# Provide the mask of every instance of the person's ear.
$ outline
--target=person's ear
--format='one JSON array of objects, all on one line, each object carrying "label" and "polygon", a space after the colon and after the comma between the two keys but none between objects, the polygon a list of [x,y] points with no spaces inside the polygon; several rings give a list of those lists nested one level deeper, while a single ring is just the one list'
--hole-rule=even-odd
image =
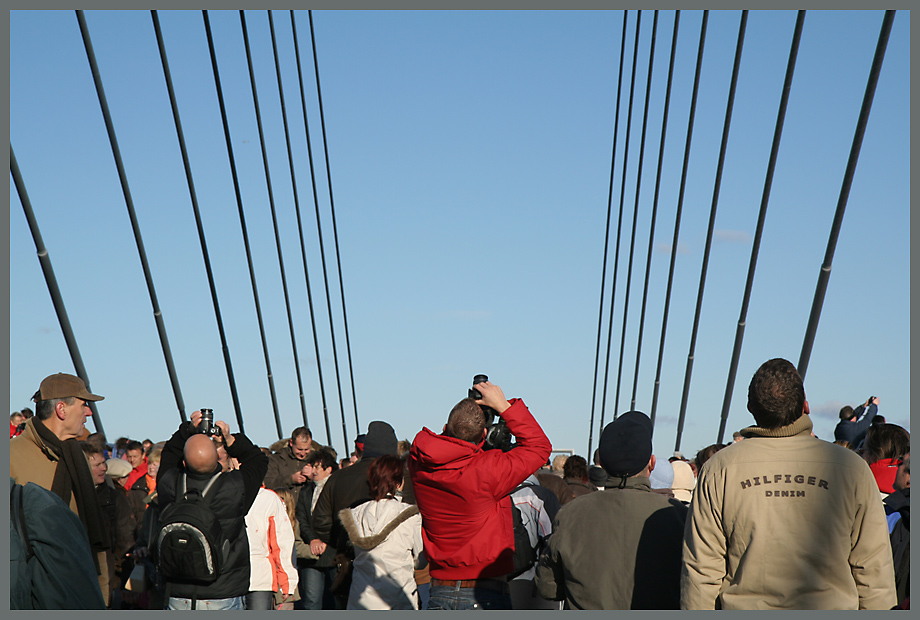
[{"label": "person's ear", "polygon": [[445,433],[447,432],[447,425],[446,423],[443,427],[442,432]]},{"label": "person's ear", "polygon": [[64,420],[66,416],[64,410],[65,404],[63,399],[55,404],[54,411],[55,414],[59,419]]},{"label": "person's ear", "polygon": [[804,414],[810,414],[809,406],[808,403],[807,398],[804,402],[803,411]]},{"label": "person's ear", "polygon": [[650,474],[653,470],[654,471],[656,464],[656,458],[654,454],[652,454],[648,465],[648,470]]}]

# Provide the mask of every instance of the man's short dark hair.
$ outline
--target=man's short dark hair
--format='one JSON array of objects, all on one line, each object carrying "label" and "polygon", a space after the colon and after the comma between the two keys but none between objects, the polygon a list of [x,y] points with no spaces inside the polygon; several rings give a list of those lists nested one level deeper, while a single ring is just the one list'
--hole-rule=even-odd
[{"label": "man's short dark hair", "polygon": [[306,460],[307,463],[315,467],[322,469],[332,468],[334,470],[336,469],[337,463],[335,456],[328,450],[324,448],[311,452],[308,456]]},{"label": "man's short dark hair", "polygon": [[792,424],[804,413],[805,393],[801,377],[792,363],[782,358],[774,358],[761,365],[750,382],[748,392],[748,409],[752,414],[758,426],[768,429],[774,429]]},{"label": "man's short dark hair", "polygon": [[848,405],[841,408],[839,414],[840,420],[845,421],[849,421],[855,414],[854,409]]},{"label": "man's short dark hair", "polygon": [[589,480],[589,476],[587,462],[584,458],[578,455],[572,455],[567,458],[563,466],[563,474],[564,478],[570,478],[583,481]]},{"label": "man's short dark hair", "polygon": [[86,456],[88,457],[96,454],[104,456],[104,452],[97,444],[86,441],[80,442],[80,446]]},{"label": "man's short dark hair", "polygon": [[450,412],[447,424],[446,435],[475,444],[482,440],[485,427],[485,419],[481,408],[472,398],[465,398],[457,403]]},{"label": "man's short dark hair", "polygon": [[142,443],[136,440],[129,440],[125,447],[125,452],[132,451],[139,451],[144,454],[144,448]]},{"label": "man's short dark hair", "polygon": [[63,402],[67,405],[70,406],[74,404],[76,397],[64,397],[66,398],[61,398],[41,400],[36,402],[36,406],[35,417],[41,421],[46,421],[52,416],[55,407],[58,402]]},{"label": "man's short dark hair", "polygon": [[312,435],[311,431],[306,427],[302,426],[295,429],[292,433],[291,439],[295,442],[300,438],[307,440],[312,440]]}]

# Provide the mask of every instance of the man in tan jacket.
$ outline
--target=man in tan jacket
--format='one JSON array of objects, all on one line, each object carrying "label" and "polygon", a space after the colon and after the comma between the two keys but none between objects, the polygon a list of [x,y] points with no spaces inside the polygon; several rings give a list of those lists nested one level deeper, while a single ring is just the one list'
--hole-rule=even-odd
[{"label": "man in tan jacket", "polygon": [[709,459],[700,472],[684,534],[681,609],[891,609],[896,603],[894,574],[886,520],[874,478],[867,464],[856,453],[812,436],[812,424],[801,377],[789,361],[777,358],[764,363],[753,377],[748,390],[748,407],[757,425],[741,430],[745,440],[722,449]]},{"label": "man in tan jacket", "polygon": [[44,378],[32,399],[36,404],[35,415],[28,420],[22,433],[10,441],[10,476],[21,486],[31,482],[54,493],[78,515],[86,531],[91,548],[95,555],[101,591],[105,593],[108,588],[108,572],[100,569],[100,560],[104,563],[104,553],[108,545],[104,528],[102,510],[99,505],[92,474],[86,457],[77,438],[85,432],[85,419],[92,414],[87,402],[103,400],[103,397],[90,393],[82,379],[71,374],[57,373]]}]

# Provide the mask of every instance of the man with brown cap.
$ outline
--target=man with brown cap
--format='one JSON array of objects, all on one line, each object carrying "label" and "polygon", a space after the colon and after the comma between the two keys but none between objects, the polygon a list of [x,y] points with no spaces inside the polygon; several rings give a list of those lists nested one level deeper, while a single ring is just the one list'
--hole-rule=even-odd
[{"label": "man with brown cap", "polygon": [[92,414],[87,402],[103,400],[102,396],[90,393],[82,379],[70,374],[59,373],[46,377],[32,398],[36,405],[35,415],[27,420],[25,430],[10,441],[10,476],[20,485],[32,482],[56,494],[80,517],[94,553],[104,553],[107,546],[106,535],[102,525],[102,513],[96,498],[95,486],[88,462],[77,439],[84,432],[86,418]]},{"label": "man with brown cap", "polygon": [[643,412],[631,411],[620,416],[604,428],[599,441],[600,460],[609,477],[605,491],[586,495],[565,505],[559,512],[548,549],[538,561],[535,582],[542,597],[552,600],[565,600],[567,609],[677,609],[679,605],[679,585],[682,538],[687,509],[678,502],[651,490],[649,476],[656,466],[651,440],[652,422]]}]

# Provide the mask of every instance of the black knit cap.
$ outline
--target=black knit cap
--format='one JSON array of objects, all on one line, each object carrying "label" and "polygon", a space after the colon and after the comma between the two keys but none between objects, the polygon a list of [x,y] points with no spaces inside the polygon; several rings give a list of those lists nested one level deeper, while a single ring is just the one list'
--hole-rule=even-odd
[{"label": "black knit cap", "polygon": [[648,465],[652,454],[652,422],[643,412],[631,411],[621,415],[603,429],[599,442],[599,453],[601,464],[611,477],[624,478],[636,475]]},{"label": "black knit cap", "polygon": [[362,453],[362,457],[374,458],[388,454],[393,455],[397,455],[397,447],[398,441],[394,429],[388,423],[381,421],[372,421],[369,425],[364,441],[364,447]]}]

